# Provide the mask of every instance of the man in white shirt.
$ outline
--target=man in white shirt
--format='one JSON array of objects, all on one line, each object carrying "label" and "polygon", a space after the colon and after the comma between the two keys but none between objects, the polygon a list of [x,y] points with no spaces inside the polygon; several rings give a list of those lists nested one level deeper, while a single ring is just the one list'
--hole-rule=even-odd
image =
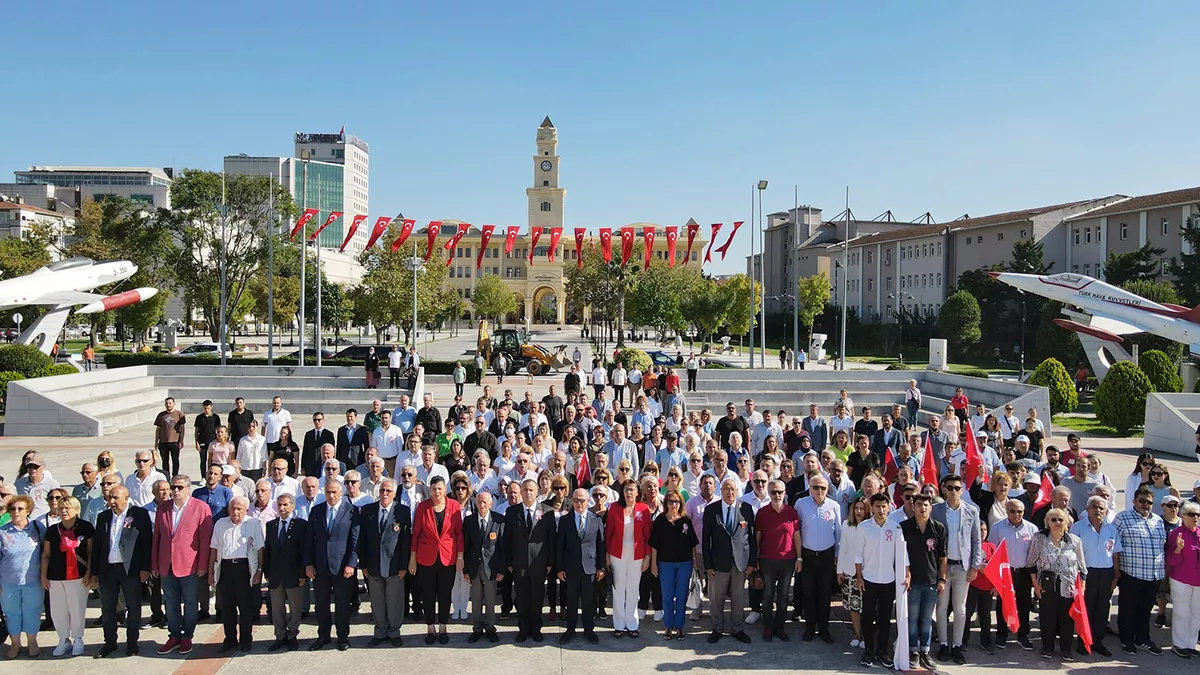
[{"label": "man in white shirt", "polygon": [[371,446],[377,449],[379,458],[384,459],[386,472],[390,475],[394,474],[397,457],[400,453],[403,440],[403,432],[397,426],[392,423],[393,415],[391,411],[383,410],[381,414],[381,426],[372,434]]},{"label": "man in white shirt", "polygon": [[753,399],[746,399],[744,411],[741,413],[741,417],[745,420],[747,428],[752,428],[756,425],[762,423],[763,419],[763,415],[755,410],[755,403]]},{"label": "man in white shirt", "polygon": [[307,520],[312,508],[324,501],[324,496],[320,490],[320,483],[317,477],[305,477],[300,484],[300,489],[295,498],[295,513],[296,517]]},{"label": "man in white shirt", "polygon": [[229,503],[228,516],[213,523],[208,569],[209,585],[216,590],[225,630],[224,641],[217,653],[228,654],[240,647],[241,653],[248,653],[253,647],[252,631],[261,601],[259,587],[261,583],[263,547],[265,542],[265,528],[260,520],[246,517],[249,503],[246,498],[236,497]]},{"label": "man in white shirt", "polygon": [[614,405],[618,410],[624,406],[624,393],[627,383],[627,372],[623,365],[618,363],[617,367],[612,372],[611,384],[614,394],[613,399]]},{"label": "man in white shirt", "polygon": [[340,483],[344,481],[344,477],[340,474],[340,463],[335,459],[331,459],[324,462],[322,469],[322,474],[319,480],[320,491],[324,492],[325,485],[332,480]]},{"label": "man in white shirt", "polygon": [[499,481],[494,471],[490,467],[490,458],[487,452],[482,450],[476,450],[473,459],[473,467],[468,476],[473,492],[477,493],[486,491],[503,498],[498,491]]},{"label": "man in white shirt", "polygon": [[161,480],[167,480],[166,476],[154,468],[153,459],[153,453],[149,450],[140,450],[135,453],[135,459],[137,470],[125,479],[125,486],[129,492],[129,501],[136,506],[145,507],[155,500],[153,487],[155,482]]},{"label": "man in white shirt", "polygon": [[345,499],[355,506],[360,508],[365,505],[375,501],[373,496],[363,491],[363,480],[361,474],[355,470],[348,471],[344,478],[344,483],[346,490],[345,495]]},{"label": "man in white shirt", "polygon": [[287,475],[287,461],[281,458],[272,460],[268,473],[268,478],[271,485],[271,499],[273,503],[280,494],[290,494],[294,496],[300,491],[300,486],[298,481],[294,478]]},{"label": "man in white shirt", "polygon": [[[889,646],[891,617],[897,589],[897,571],[904,569],[903,585],[907,588],[910,576],[907,561],[907,552],[899,524],[888,520],[890,505],[887,495],[875,494],[870,499],[871,518],[859,524],[859,547],[854,551],[840,551],[841,555],[853,555],[855,564],[857,585],[862,595],[862,629],[864,651],[859,663],[868,667],[877,662],[887,668],[893,668],[892,650]],[[907,630],[907,626],[900,626],[898,630]]]},{"label": "man in white shirt", "polygon": [[771,501],[767,491],[767,485],[770,479],[764,471],[758,470],[753,473],[751,479],[752,490],[741,497],[741,501],[750,505],[756,514],[759,509],[769,504]]},{"label": "man in white shirt", "polygon": [[389,371],[390,384],[389,385],[391,389],[399,388],[400,377],[404,363],[404,356],[400,350],[398,345],[393,345],[387,356],[387,363]]},{"label": "man in white shirt", "polygon": [[435,463],[436,455],[436,449],[432,446],[425,446],[421,451],[421,462],[417,466],[417,478],[423,485],[430,486],[432,477],[439,476],[444,480],[446,484],[450,484],[450,477],[446,468],[439,464]]},{"label": "man in white shirt", "polygon": [[412,467],[418,467],[422,462],[422,444],[420,436],[416,434],[410,434],[405,442],[405,448],[396,459],[397,468]]},{"label": "man in white shirt", "polygon": [[280,396],[275,396],[272,401],[272,409],[265,414],[263,418],[265,440],[269,444],[278,442],[280,437],[280,429],[286,426],[290,428],[292,420],[290,412],[283,408],[282,400]]},{"label": "man in white shirt", "polygon": [[767,410],[762,413],[761,417],[762,421],[750,428],[751,444],[751,449],[752,455],[756,457],[762,453],[766,436],[774,436],[777,441],[777,447],[782,451],[783,445],[783,430],[772,418],[771,410]]}]

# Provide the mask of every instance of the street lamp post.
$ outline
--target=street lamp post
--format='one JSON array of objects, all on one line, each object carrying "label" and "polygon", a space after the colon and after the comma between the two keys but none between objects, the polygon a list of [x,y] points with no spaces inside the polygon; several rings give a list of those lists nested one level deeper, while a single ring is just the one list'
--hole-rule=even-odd
[{"label": "street lamp post", "polygon": [[419,258],[417,254],[417,244],[415,238],[413,241],[413,254],[408,263],[408,268],[413,272],[412,303],[411,335],[412,341],[411,349],[415,349],[417,340],[418,302],[417,298],[418,288],[418,275],[423,269],[425,263],[423,259]]},{"label": "street lamp post", "polygon": [[762,367],[766,369],[766,349],[765,268],[766,259],[765,246],[765,221],[762,206],[762,193],[768,186],[768,180],[760,180],[757,185],[758,195],[758,223],[757,228],[760,241],[760,263],[759,268],[760,284],[759,295],[761,299],[760,308],[762,323],[760,330],[760,341],[761,345],[760,360]]},{"label": "street lamp post", "polygon": [[1025,344],[1026,322],[1026,300],[1025,295],[1022,291],[1021,295],[1022,299],[1021,306],[1022,311],[1021,322],[1020,355],[1019,353],[1019,381],[1023,381],[1025,373]]}]

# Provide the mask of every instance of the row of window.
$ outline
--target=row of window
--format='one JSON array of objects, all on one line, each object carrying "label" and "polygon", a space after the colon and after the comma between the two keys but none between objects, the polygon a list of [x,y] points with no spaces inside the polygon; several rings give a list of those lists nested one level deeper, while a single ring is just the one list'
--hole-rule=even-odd
[{"label": "row of window", "polygon": [[[1075,245],[1081,244],[1081,235],[1084,243],[1089,244],[1093,242],[1093,228],[1077,228],[1073,230],[1073,241]],[[1162,236],[1168,236],[1170,232],[1170,220],[1165,217],[1160,219],[1160,230]],[[1123,241],[1128,239],[1129,233],[1129,227],[1127,223],[1119,223],[1119,238]],[[1098,224],[1094,229],[1095,233],[1095,240],[1098,244],[1101,240],[1101,228]]]},{"label": "row of window", "polygon": [[[1082,267],[1082,274],[1086,276],[1092,276],[1099,278],[1103,276],[1103,263],[1085,263]],[[1170,269],[1170,263],[1169,259],[1160,259],[1158,274],[1168,276],[1171,274]],[[1080,266],[1076,264],[1072,264],[1071,271],[1074,273],[1080,273]]]},{"label": "row of window", "polygon": [[[983,243],[983,235],[976,235],[974,238],[974,243],[979,244]],[[996,241],[1004,241],[1004,232],[996,232]],[[972,235],[968,235],[964,237],[966,246],[972,243]],[[1025,228],[1020,231],[1020,238],[1025,238],[1028,232]]]},{"label": "row of window", "polygon": [[906,246],[901,248],[902,259],[911,258],[916,258],[942,255],[942,242]]}]

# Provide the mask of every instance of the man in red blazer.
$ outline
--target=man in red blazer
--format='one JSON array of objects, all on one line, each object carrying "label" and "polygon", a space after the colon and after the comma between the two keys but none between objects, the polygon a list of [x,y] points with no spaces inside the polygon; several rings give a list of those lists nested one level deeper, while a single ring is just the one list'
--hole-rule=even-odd
[{"label": "man in red blazer", "polygon": [[212,521],[211,510],[207,504],[190,496],[192,489],[190,477],[176,474],[171,481],[171,501],[157,509],[153,538],[151,568],[153,574],[161,578],[169,634],[169,638],[158,651],[158,655],[166,655],[179,648],[180,654],[189,654],[193,648],[192,644],[197,620],[199,584],[205,583],[208,551],[211,545]]}]

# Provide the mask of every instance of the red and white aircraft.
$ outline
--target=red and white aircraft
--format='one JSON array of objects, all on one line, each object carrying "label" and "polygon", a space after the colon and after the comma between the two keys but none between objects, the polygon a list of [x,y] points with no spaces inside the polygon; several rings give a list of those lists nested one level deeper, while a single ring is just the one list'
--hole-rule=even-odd
[{"label": "red and white aircraft", "polygon": [[1042,275],[990,272],[991,276],[1020,290],[1061,302],[1091,316],[1089,326],[1063,317],[1054,320],[1060,327],[1107,341],[1119,343],[1124,341],[1123,335],[1143,332],[1152,333],[1188,345],[1200,342],[1200,306],[1192,308],[1171,304],[1164,305],[1146,299],[1123,289],[1090,277],[1073,273]]}]

